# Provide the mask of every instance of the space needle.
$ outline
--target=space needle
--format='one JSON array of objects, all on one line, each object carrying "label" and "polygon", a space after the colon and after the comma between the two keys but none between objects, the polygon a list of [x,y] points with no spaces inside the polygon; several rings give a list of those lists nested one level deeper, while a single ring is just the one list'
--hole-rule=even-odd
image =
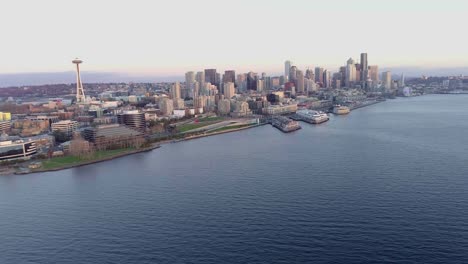
[{"label": "space needle", "polygon": [[76,84],[77,84],[76,91],[76,104],[85,103],[85,98],[84,89],[81,80],[79,65],[83,62],[81,59],[76,58],[76,59],[73,60],[72,63],[76,64],[77,75],[77,79]]}]

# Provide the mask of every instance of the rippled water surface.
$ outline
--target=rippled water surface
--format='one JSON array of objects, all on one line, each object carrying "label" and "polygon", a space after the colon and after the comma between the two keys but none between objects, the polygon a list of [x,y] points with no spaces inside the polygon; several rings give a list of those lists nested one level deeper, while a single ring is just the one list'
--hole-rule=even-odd
[{"label": "rippled water surface", "polygon": [[411,263],[468,263],[468,95],[430,95],[421,97],[396,99],[353,111],[350,115],[333,117],[329,122],[315,126],[303,123],[301,130],[286,135],[268,126],[168,145],[152,152],[133,155],[111,161],[63,171],[19,176],[0,177],[0,263],[300,263],[365,263],[388,262]]}]

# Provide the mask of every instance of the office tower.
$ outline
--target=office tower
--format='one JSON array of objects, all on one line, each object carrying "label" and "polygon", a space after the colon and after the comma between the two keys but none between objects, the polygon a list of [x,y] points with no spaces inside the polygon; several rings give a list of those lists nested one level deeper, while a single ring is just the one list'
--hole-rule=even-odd
[{"label": "office tower", "polygon": [[342,88],[341,87],[341,72],[336,72],[338,73],[333,73],[332,77],[331,78],[331,87],[335,88],[336,89]]},{"label": "office tower", "polygon": [[256,87],[258,92],[262,92],[264,89],[264,83],[262,79],[257,79],[256,83]]},{"label": "office tower", "polygon": [[305,89],[304,79],[304,75],[302,71],[301,70],[297,70],[296,73],[296,89],[298,93],[304,93]]},{"label": "office tower", "polygon": [[85,95],[84,90],[81,79],[79,66],[83,61],[77,58],[71,62],[75,64],[76,64],[76,72],[77,76],[76,85],[77,85],[76,90],[76,103],[80,104],[81,103],[85,103]]},{"label": "office tower", "polygon": [[223,83],[231,82],[234,83],[236,82],[236,75],[234,70],[226,70],[223,77]]},{"label": "office tower", "polygon": [[328,70],[324,70],[323,75],[323,87],[326,88],[331,88],[331,76],[329,71]]},{"label": "office tower", "polygon": [[195,81],[195,73],[192,71],[190,71],[185,73],[185,82],[186,88],[190,90],[191,91],[193,91],[193,85]]},{"label": "office tower", "polygon": [[405,75],[403,72],[401,75],[400,83],[401,87],[404,87],[405,85]]},{"label": "office tower", "polygon": [[270,87],[274,89],[279,88],[281,85],[281,77],[272,77],[270,80]]},{"label": "office tower", "polygon": [[320,67],[316,67],[315,70],[315,81],[318,83],[323,83],[323,73],[324,69]]},{"label": "office tower", "polygon": [[368,69],[368,64],[367,53],[361,53],[360,58],[361,69],[360,76],[360,80],[363,85],[362,87],[365,88],[367,80],[369,76]]},{"label": "office tower", "polygon": [[159,108],[163,115],[172,115],[173,111],[173,109],[174,105],[172,100],[167,98],[163,98],[159,103]]},{"label": "office tower", "polygon": [[313,79],[305,79],[305,89],[307,93],[316,91],[316,87],[315,80]]},{"label": "office tower", "polygon": [[181,109],[185,109],[185,103],[183,99],[179,98],[177,99],[173,99],[173,103],[174,109],[181,110]]},{"label": "office tower", "polygon": [[237,82],[238,90],[241,91],[245,91],[247,88],[247,74],[238,74],[237,77]]},{"label": "office tower", "polygon": [[297,67],[295,66],[291,66],[289,73],[289,74],[288,78],[289,82],[295,82],[296,80],[297,71]]},{"label": "office tower", "polygon": [[228,82],[224,83],[224,97],[227,99],[231,99],[235,94],[235,87],[233,82]]},{"label": "office tower", "polygon": [[171,99],[176,100],[176,99],[180,99],[181,97],[180,85],[179,82],[176,82],[176,83],[172,85],[170,90],[171,98]]},{"label": "office tower", "polygon": [[370,79],[374,82],[378,82],[379,80],[378,66],[376,65],[372,65],[370,66],[369,67],[369,75]]},{"label": "office tower", "polygon": [[347,62],[346,71],[346,81],[345,85],[350,88],[356,80],[356,66],[354,61],[351,57]]},{"label": "office tower", "polygon": [[269,76],[265,76],[263,79],[264,85],[264,89],[268,91],[272,89],[272,85],[271,80],[272,78]]},{"label": "office tower", "polygon": [[284,82],[288,82],[289,81],[290,67],[291,69],[292,62],[288,60],[286,61],[285,62],[284,78]]},{"label": "office tower", "polygon": [[198,82],[199,86],[199,87],[203,87],[205,82],[205,74],[202,70],[202,72],[197,72],[196,77],[196,81]]},{"label": "office tower", "polygon": [[206,69],[204,70],[205,76],[205,82],[209,82],[210,83],[213,85],[216,85],[219,89],[219,83],[217,83],[217,74],[216,69]]},{"label": "office tower", "polygon": [[257,74],[252,72],[249,72],[247,75],[247,90],[257,90],[257,81],[256,83],[257,78]]},{"label": "office tower", "polygon": [[382,83],[387,92],[389,90],[392,88],[392,83],[391,72],[389,71],[387,71],[382,73]]},{"label": "office tower", "polygon": [[339,86],[344,86],[346,83],[346,79],[347,73],[346,75],[347,69],[347,67],[345,66],[341,66],[339,70],[340,72],[341,77],[340,82],[341,85]]},{"label": "office tower", "polygon": [[313,71],[314,70],[307,69],[306,71],[305,78],[312,80],[316,81],[315,80],[315,75]]}]

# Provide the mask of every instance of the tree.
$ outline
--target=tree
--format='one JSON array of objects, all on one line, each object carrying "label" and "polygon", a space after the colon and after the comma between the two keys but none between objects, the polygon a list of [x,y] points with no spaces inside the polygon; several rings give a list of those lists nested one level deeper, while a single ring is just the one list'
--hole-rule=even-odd
[{"label": "tree", "polygon": [[56,142],[58,143],[62,143],[68,141],[69,139],[68,135],[64,132],[59,130],[57,130],[53,132],[53,136],[54,136]]}]

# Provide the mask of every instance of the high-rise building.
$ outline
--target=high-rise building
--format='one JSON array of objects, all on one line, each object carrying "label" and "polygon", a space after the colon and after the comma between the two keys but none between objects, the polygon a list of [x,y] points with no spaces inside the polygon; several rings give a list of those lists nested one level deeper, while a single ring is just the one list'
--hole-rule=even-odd
[{"label": "high-rise building", "polygon": [[237,77],[237,82],[238,90],[241,91],[245,91],[247,88],[247,74],[238,74]]},{"label": "high-rise building", "polygon": [[316,67],[315,70],[315,81],[318,83],[323,83],[323,73],[324,69],[320,67]]},{"label": "high-rise building", "polygon": [[198,83],[200,88],[204,86],[205,82],[205,74],[202,70],[202,72],[197,72],[196,76],[196,80]]},{"label": "high-rise building", "polygon": [[301,70],[297,70],[296,73],[296,89],[298,93],[304,93],[305,89],[304,79],[304,75],[302,71]]},{"label": "high-rise building", "polygon": [[297,75],[297,67],[295,66],[291,66],[289,71],[289,75],[288,79],[290,82],[294,82],[295,83]]},{"label": "high-rise building", "polygon": [[247,75],[247,90],[257,90],[257,74],[253,72],[249,72]]},{"label": "high-rise building", "polygon": [[173,99],[174,109],[180,110],[185,109],[185,103],[183,99],[179,98],[177,99]]},{"label": "high-rise building", "polygon": [[176,83],[172,85],[170,90],[171,98],[171,99],[175,100],[176,99],[180,99],[181,97],[180,85],[179,82],[176,82]]},{"label": "high-rise building", "polygon": [[292,64],[292,62],[288,60],[286,61],[285,62],[284,78],[285,79],[284,82],[288,82],[289,80],[290,69]]},{"label": "high-rise building", "polygon": [[361,69],[360,76],[360,80],[363,85],[363,88],[365,88],[365,85],[369,76],[368,69],[368,62],[367,53],[361,53],[360,58]]},{"label": "high-rise building", "polygon": [[369,66],[369,75],[370,79],[374,82],[378,82],[379,81],[379,77],[378,66],[376,65],[373,65]]},{"label": "high-rise building", "polygon": [[226,70],[223,77],[223,83],[231,82],[234,83],[236,82],[236,75],[234,70]]},{"label": "high-rise building", "polygon": [[340,87],[345,85],[346,84],[347,68],[346,66],[341,66],[339,70],[340,72],[340,78],[341,76],[340,83]]},{"label": "high-rise building", "polygon": [[401,75],[400,83],[401,87],[404,87],[405,85],[405,75],[403,72]]},{"label": "high-rise building", "polygon": [[316,81],[315,80],[315,75],[313,71],[314,70],[307,69],[306,71],[305,78],[312,80]]},{"label": "high-rise building", "polygon": [[233,82],[228,82],[224,83],[224,95],[226,99],[231,99],[235,94],[235,87]]},{"label": "high-rise building", "polygon": [[190,71],[185,73],[185,85],[187,90],[188,88],[189,94],[193,94],[195,79],[195,73],[192,71]]},{"label": "high-rise building", "polygon": [[346,87],[352,87],[352,86],[356,80],[356,66],[354,61],[351,57],[347,62],[346,71],[346,84],[345,82]]},{"label": "high-rise building", "polygon": [[217,74],[216,69],[206,69],[204,70],[205,76],[205,82],[208,82],[212,84],[212,85],[216,85],[219,90],[219,83],[217,81]]},{"label": "high-rise building", "polygon": [[329,71],[328,70],[324,70],[323,75],[323,87],[326,88],[331,88],[331,76]]},{"label": "high-rise building", "polygon": [[382,83],[385,89],[388,91],[392,88],[392,79],[390,70],[382,73]]},{"label": "high-rise building", "polygon": [[173,102],[172,100],[167,98],[163,98],[159,103],[159,108],[163,115],[172,115],[174,108]]}]

